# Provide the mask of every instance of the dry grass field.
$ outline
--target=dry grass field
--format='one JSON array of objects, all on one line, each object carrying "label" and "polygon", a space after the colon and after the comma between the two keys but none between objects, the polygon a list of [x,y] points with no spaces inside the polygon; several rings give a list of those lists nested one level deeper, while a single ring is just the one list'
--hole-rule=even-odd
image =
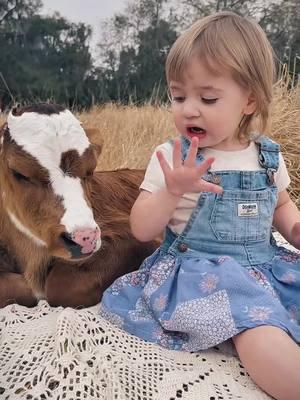
[{"label": "dry grass field", "polygon": [[[77,114],[85,126],[99,128],[100,134],[98,140],[103,142],[103,149],[98,161],[98,169],[105,170],[124,168],[145,168],[156,145],[175,135],[171,114],[167,106],[154,107],[146,104],[142,107],[130,106],[120,106],[111,104],[101,107],[96,107],[86,113]],[[284,80],[276,85],[268,135],[281,144],[282,151],[287,164],[292,181],[290,192],[300,209],[300,85],[288,91],[288,86]]]},{"label": "dry grass field", "polygon": [[[85,126],[99,129],[99,136],[94,139],[103,143],[102,153],[99,158],[98,165],[98,170],[109,170],[121,168],[145,168],[155,146],[174,136],[174,129],[171,114],[167,106],[156,107],[147,105],[141,107],[131,106],[123,106],[112,104],[95,107],[88,112],[84,112],[76,115]],[[286,81],[282,80],[275,88],[275,92],[268,135],[281,144],[283,154],[287,164],[292,181],[290,193],[300,209],[300,85],[289,90]],[[5,121],[5,116],[1,115],[0,122]]]}]

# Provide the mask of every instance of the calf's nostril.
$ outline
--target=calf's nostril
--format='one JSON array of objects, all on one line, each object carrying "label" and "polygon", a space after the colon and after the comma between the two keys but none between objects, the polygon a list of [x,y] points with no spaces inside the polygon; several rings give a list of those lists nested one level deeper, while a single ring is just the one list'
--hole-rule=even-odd
[{"label": "calf's nostril", "polygon": [[71,246],[77,245],[77,243],[73,241],[71,235],[65,232],[60,235],[60,236],[63,241],[65,244],[65,245],[69,246],[73,245]]},{"label": "calf's nostril", "polygon": [[66,248],[71,252],[72,258],[79,258],[83,256],[84,254],[82,250],[82,244],[75,242],[72,236],[72,235],[69,234],[65,232],[60,235],[60,237]]}]

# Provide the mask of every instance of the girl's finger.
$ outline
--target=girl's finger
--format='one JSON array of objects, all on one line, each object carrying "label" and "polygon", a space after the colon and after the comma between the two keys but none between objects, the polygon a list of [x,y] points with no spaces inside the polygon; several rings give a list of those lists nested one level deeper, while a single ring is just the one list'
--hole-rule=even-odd
[{"label": "girl's finger", "polygon": [[195,137],[193,137],[190,145],[188,154],[184,164],[188,167],[194,167],[195,165],[195,161],[198,149],[199,141],[199,139]]},{"label": "girl's finger", "polygon": [[210,192],[220,194],[223,192],[223,188],[220,186],[206,181],[201,179],[199,183],[199,191],[206,192]]},{"label": "girl's finger", "polygon": [[201,176],[210,168],[213,163],[215,159],[212,157],[205,159],[197,168],[198,171]]},{"label": "girl's finger", "polygon": [[163,172],[164,176],[167,176],[170,171],[171,171],[171,167],[170,166],[166,160],[162,152],[161,151],[157,151],[156,154],[157,157]]},{"label": "girl's finger", "polygon": [[182,163],[181,146],[181,142],[178,138],[174,140],[173,151],[173,169],[181,167]]}]

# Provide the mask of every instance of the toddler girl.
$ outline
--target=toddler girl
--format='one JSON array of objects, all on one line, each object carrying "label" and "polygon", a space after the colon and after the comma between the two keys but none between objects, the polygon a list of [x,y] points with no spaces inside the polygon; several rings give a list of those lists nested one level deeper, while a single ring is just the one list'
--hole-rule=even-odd
[{"label": "toddler girl", "polygon": [[[300,400],[300,255],[277,245],[272,235],[272,225],[296,248],[300,249],[300,213],[286,191],[290,181],[278,144],[263,136],[268,121],[274,75],[273,52],[265,34],[255,22],[230,12],[222,12],[199,20],[177,39],[167,58],[166,71],[175,126],[180,137],[158,146],[150,161],[141,188],[141,192],[132,209],[131,224],[133,233],[140,241],[149,241],[165,231],[163,243],[155,253],[144,261],[139,270],[120,278],[104,293],[101,308],[101,314],[130,333],[168,348],[195,352],[212,347],[232,337],[240,358],[253,380],[276,399]],[[254,119],[259,131],[254,132],[251,128]]]}]

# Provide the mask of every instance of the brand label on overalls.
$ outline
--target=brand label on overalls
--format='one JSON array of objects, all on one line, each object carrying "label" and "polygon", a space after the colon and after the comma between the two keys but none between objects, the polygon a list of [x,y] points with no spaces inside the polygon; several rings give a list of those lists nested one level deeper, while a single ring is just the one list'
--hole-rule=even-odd
[{"label": "brand label on overalls", "polygon": [[257,216],[258,214],[258,204],[256,203],[241,203],[243,204],[238,204],[238,216]]}]

